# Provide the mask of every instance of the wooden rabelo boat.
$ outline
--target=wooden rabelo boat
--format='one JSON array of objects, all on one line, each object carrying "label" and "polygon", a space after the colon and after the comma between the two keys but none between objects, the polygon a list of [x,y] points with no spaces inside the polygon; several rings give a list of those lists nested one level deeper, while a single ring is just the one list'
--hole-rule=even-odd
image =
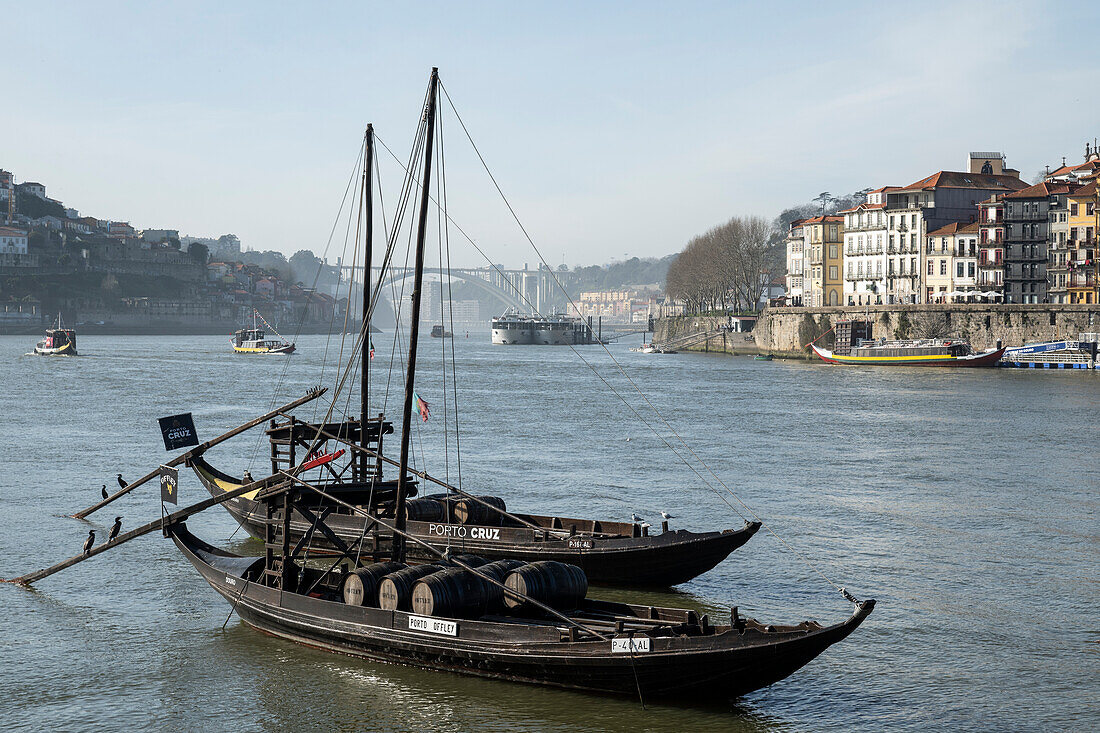
[{"label": "wooden rabelo boat", "polygon": [[926,366],[949,367],[995,367],[1004,353],[1004,348],[995,349],[974,353],[967,341],[933,340],[873,342],[851,347],[849,354],[840,354],[811,344],[812,351],[822,360],[831,364],[873,366]]},{"label": "wooden rabelo boat", "polygon": [[[743,526],[702,532],[673,529],[664,521],[661,532],[650,534],[648,523],[510,512],[502,497],[478,496],[423,472],[415,472],[424,481],[437,484],[447,495],[414,499],[419,487],[409,480],[398,502],[398,480],[383,477],[383,467],[399,463],[382,455],[383,437],[394,430],[382,415],[368,416],[370,337],[365,335],[360,341],[360,418],[337,422],[307,422],[288,415],[272,421],[267,431],[272,473],[297,466],[301,456],[310,456],[304,466],[321,474],[316,483],[352,504],[383,516],[400,517],[412,535],[434,547],[474,553],[493,559],[555,560],[581,566],[593,582],[629,585],[668,586],[686,582],[714,568],[756,533],[762,524],[746,519]],[[390,555],[393,535],[378,526],[363,540],[363,519],[344,509],[319,502],[317,510],[327,512],[326,526],[345,543],[361,543],[362,551],[376,557]],[[215,498],[251,482],[251,476],[234,476],[216,467],[203,455],[187,461],[202,484]],[[254,538],[265,538],[264,514],[251,493],[223,504],[237,522]],[[361,206],[365,223],[364,272],[371,272],[373,203],[365,176]],[[311,525],[310,519],[295,510],[289,528],[294,542],[301,540]],[[364,290],[362,334],[369,334],[372,295],[369,284]],[[324,534],[312,538],[316,552],[336,550]],[[410,559],[415,562],[431,560],[431,555],[417,546],[410,548]]]},{"label": "wooden rabelo boat", "polygon": [[[746,522],[742,528],[707,532],[670,530],[651,535],[640,524],[515,513],[503,514],[454,495],[409,500],[407,504],[415,513],[406,512],[407,532],[434,547],[478,555],[492,559],[554,560],[582,566],[591,581],[606,584],[664,586],[680,584],[711,570],[758,531],[760,522]],[[364,542],[362,553],[376,557],[390,556],[393,534],[376,525],[363,541],[363,518],[325,501],[313,501],[314,510],[329,511],[326,521],[329,528],[348,545]],[[263,540],[267,521],[263,506],[254,500],[254,492],[223,503],[235,520],[251,535]],[[369,494],[393,496],[397,481],[358,484],[324,482],[326,490],[338,492],[354,504],[370,509]],[[199,456],[188,462],[213,497],[244,486],[244,480],[223,474]],[[306,516],[294,510],[289,524],[293,541],[301,540],[312,524]],[[336,549],[325,535],[314,535],[314,553],[328,553]],[[434,560],[434,554],[419,546],[411,546],[408,553],[413,562]],[[382,513],[392,513],[393,501],[375,503]],[[433,519],[424,518],[423,511],[434,511]]]},{"label": "wooden rabelo boat", "polygon": [[[741,617],[733,607],[728,622],[715,622],[695,610],[631,605],[588,599],[588,580],[581,568],[557,561],[488,560],[463,553],[474,546],[456,543],[440,549],[414,535],[408,509],[414,486],[409,461],[426,218],[429,198],[438,77],[433,69],[418,139],[424,144],[414,278],[397,481],[385,483],[365,473],[365,460],[348,465],[353,481],[318,484],[301,478],[306,471],[331,465],[336,453],[318,454],[320,439],[331,435],[325,422],[310,426],[318,435],[301,462],[235,489],[226,500],[255,486],[251,507],[262,508],[265,555],[258,558],[242,557],[216,549],[190,534],[178,513],[164,521],[165,532],[215,591],[224,597],[245,622],[266,633],[325,650],[425,668],[602,693],[646,697],[732,697],[758,689],[790,675],[857,628],[874,608],[874,600],[859,601],[849,619],[826,627],[810,620],[794,626],[776,626]],[[375,431],[342,436],[354,455],[382,457],[371,448],[386,430],[380,420]],[[389,534],[389,563],[365,557],[364,546],[375,527]],[[356,543],[346,543],[332,527],[336,507],[361,522]],[[336,562],[307,563],[319,534],[337,549]],[[436,563],[407,566],[409,545],[436,556]],[[392,495],[392,503],[369,501],[361,506],[351,503],[370,491]],[[374,138],[368,126],[363,180],[369,182]],[[293,525],[295,512],[310,524],[297,540]],[[201,472],[210,472],[200,455],[192,464]],[[294,430],[294,421],[274,428]],[[359,340],[367,340],[365,322]]]}]

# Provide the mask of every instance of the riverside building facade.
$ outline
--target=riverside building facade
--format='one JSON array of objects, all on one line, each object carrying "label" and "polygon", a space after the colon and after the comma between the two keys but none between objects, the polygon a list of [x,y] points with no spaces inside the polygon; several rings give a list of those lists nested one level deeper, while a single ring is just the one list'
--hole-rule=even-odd
[{"label": "riverside building facade", "polygon": [[849,305],[876,305],[885,303],[887,262],[886,256],[887,222],[885,211],[886,203],[885,194],[896,187],[883,187],[867,193],[866,200],[855,207],[837,213],[843,217],[844,233],[844,269],[843,302]]}]

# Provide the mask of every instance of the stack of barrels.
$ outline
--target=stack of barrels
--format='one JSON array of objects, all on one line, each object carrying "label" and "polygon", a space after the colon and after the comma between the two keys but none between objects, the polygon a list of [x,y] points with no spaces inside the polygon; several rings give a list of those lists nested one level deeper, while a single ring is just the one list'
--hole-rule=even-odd
[{"label": "stack of barrels", "polygon": [[343,588],[345,602],[349,605],[367,605],[383,609],[412,612],[420,615],[451,618],[477,618],[498,613],[521,613],[539,615],[542,610],[529,601],[534,600],[556,610],[567,611],[577,608],[586,595],[588,584],[584,571],[576,566],[554,561],[527,562],[508,559],[489,562],[477,556],[461,555],[455,558],[501,584],[504,588],[462,567],[437,564],[412,566],[391,562],[376,563],[359,568],[345,577]]},{"label": "stack of barrels", "polygon": [[501,526],[503,517],[502,512],[507,510],[505,502],[502,498],[489,496],[477,496],[475,500],[462,495],[438,494],[409,500],[405,504],[405,521],[440,522],[451,522],[464,525]]}]

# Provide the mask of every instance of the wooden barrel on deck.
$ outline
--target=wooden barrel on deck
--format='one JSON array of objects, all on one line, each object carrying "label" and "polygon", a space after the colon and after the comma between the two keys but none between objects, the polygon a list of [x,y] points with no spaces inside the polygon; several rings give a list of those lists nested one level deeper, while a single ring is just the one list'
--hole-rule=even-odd
[{"label": "wooden barrel on deck", "polygon": [[386,575],[378,584],[378,607],[384,610],[396,610],[409,611],[411,607],[411,596],[412,588],[416,581],[425,576],[442,570],[443,566],[430,564],[409,567]]},{"label": "wooden barrel on deck", "polygon": [[444,504],[435,498],[427,497],[423,497],[405,501],[405,517],[407,521],[415,521],[436,522],[443,521],[445,514]]},{"label": "wooden barrel on deck", "polygon": [[[492,509],[479,502],[464,497],[454,500],[453,514],[455,523],[467,525],[479,525],[500,526],[502,522],[502,516],[499,512]],[[485,503],[502,510],[506,510],[506,504],[502,498],[489,496],[476,497]]]},{"label": "wooden barrel on deck", "polygon": [[417,580],[412,589],[411,600],[412,612],[420,615],[453,618],[476,618],[485,615],[487,604],[487,584],[482,579],[465,569],[455,567],[445,569]]},{"label": "wooden barrel on deck", "polygon": [[449,559],[452,561],[460,561],[471,567],[480,567],[490,562],[483,557],[471,554],[460,554]]},{"label": "wooden barrel on deck", "polygon": [[[524,561],[512,559],[501,559],[478,567],[478,571],[493,578],[501,583],[505,583],[506,576],[514,570],[528,564]],[[487,613],[493,613],[504,608],[504,590],[500,586],[486,582],[487,600]]]},{"label": "wooden barrel on deck", "polygon": [[[506,576],[505,583],[508,589],[523,594],[557,610],[571,610],[577,608],[585,597],[587,592],[587,578],[581,567],[555,561],[538,561],[515,569]],[[508,609],[520,609],[528,605],[524,600],[511,594],[505,593],[504,603]]]},{"label": "wooden barrel on deck", "polygon": [[343,592],[344,602],[349,605],[360,606],[365,605],[376,606],[378,597],[378,586],[383,577],[406,567],[405,563],[395,562],[378,562],[359,568],[345,576],[343,583]]}]

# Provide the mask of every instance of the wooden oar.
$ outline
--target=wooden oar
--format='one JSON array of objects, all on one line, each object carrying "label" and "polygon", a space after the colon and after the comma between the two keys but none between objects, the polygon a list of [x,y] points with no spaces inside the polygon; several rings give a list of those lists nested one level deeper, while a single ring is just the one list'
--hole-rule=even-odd
[{"label": "wooden oar", "polygon": [[[200,455],[211,447],[225,441],[262,423],[319,397],[326,392],[328,388],[319,388],[308,393],[302,397],[239,426],[174,458],[164,465],[173,466],[183,463],[194,455]],[[160,471],[159,467],[96,504],[72,515],[74,518],[82,519],[130,492],[139,486],[157,477]]]},{"label": "wooden oar", "polygon": [[280,483],[288,489],[292,485],[288,482],[273,476],[261,479],[219,496],[210,498],[179,510],[135,529],[119,535],[114,539],[91,549],[88,553],[79,555],[44,569],[11,579],[0,581],[28,585],[130,540],[157,530],[168,524],[180,521],[196,513],[251,491],[267,487],[269,495],[279,493],[273,488]]}]

